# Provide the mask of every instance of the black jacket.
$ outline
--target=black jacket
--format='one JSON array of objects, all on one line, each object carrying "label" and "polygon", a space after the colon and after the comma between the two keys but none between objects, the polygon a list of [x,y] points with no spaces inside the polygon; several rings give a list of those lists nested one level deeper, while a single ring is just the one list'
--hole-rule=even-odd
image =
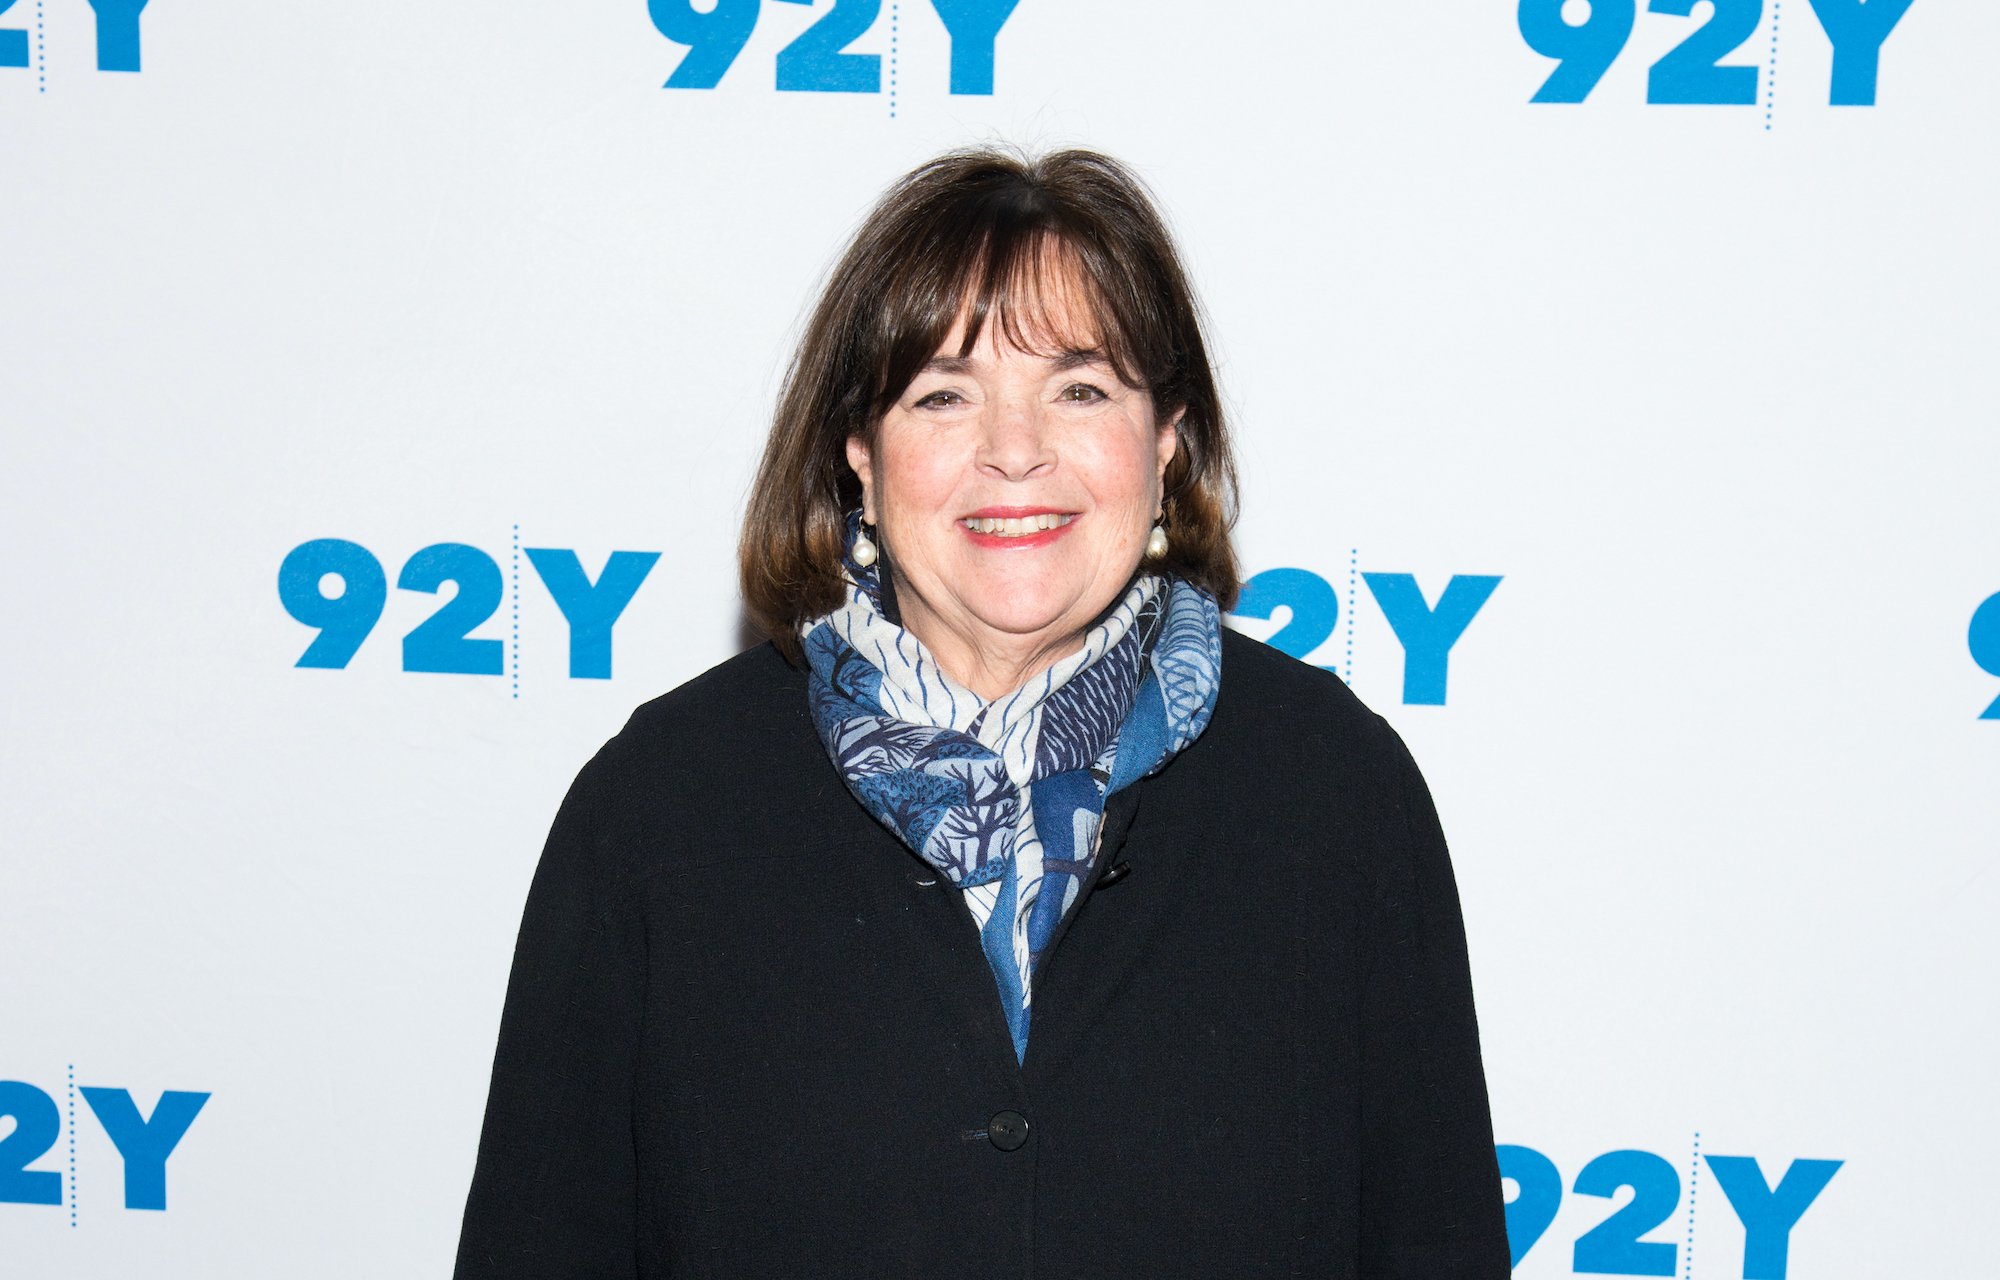
[{"label": "black jacket", "polygon": [[1111,798],[1095,885],[1079,895],[1037,974],[1026,1064],[1020,1066],[963,896],[872,819],[837,777],[808,716],[804,677],[764,645],[643,706],[582,771],[559,813],[531,889],[516,954],[456,1268],[458,1277],[977,1278],[1289,1276],[1501,1280],[1510,1262],[1456,891],[1431,799],[1402,742],[1335,677],[1228,633],[1219,699],[1208,731],[1158,774]]}]

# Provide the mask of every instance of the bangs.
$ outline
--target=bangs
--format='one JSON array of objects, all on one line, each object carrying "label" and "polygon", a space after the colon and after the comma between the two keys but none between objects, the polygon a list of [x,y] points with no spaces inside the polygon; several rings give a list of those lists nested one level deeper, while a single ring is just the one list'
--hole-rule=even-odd
[{"label": "bangs", "polygon": [[969,356],[989,323],[999,326],[998,341],[1026,354],[1047,358],[1081,352],[1100,354],[1128,387],[1151,391],[1147,345],[1134,331],[1129,296],[1105,255],[1035,218],[981,217],[969,210],[957,237],[937,236],[912,258],[904,279],[888,281],[879,323],[881,360],[874,415],[885,413],[941,348],[961,318],[965,326],[956,356]]}]

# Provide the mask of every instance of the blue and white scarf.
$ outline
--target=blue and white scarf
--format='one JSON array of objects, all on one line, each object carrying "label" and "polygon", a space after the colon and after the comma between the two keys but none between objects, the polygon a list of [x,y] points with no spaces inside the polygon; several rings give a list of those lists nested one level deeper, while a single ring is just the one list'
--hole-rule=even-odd
[{"label": "blue and white scarf", "polygon": [[849,561],[847,602],[803,627],[811,710],[820,735],[848,787],[869,811],[931,866],[964,890],[999,990],[1018,1060],[1026,1054],[1033,972],[1095,861],[1099,823],[1107,796],[1158,770],[1206,729],[1221,674],[1220,614],[1214,598],[1186,581],[1145,573],[1086,635],[1084,645],[1014,691],[989,703],[948,676],[915,636],[883,615],[875,572]]}]

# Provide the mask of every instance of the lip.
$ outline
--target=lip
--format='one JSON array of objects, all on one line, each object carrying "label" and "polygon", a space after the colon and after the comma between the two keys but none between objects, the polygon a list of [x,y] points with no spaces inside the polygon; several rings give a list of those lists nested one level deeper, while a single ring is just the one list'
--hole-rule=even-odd
[{"label": "lip", "polygon": [[1063,509],[1044,506],[990,506],[961,516],[960,519],[991,519],[1022,518],[1050,514],[1076,514]]},{"label": "lip", "polygon": [[[1045,506],[990,506],[961,516],[954,524],[977,547],[1002,550],[1028,549],[1049,545],[1074,528],[1081,519],[1081,514]],[[1009,536],[976,532],[966,527],[963,521],[973,519],[1005,519],[1024,518],[1050,514],[1072,516],[1067,523],[1033,533]]]}]

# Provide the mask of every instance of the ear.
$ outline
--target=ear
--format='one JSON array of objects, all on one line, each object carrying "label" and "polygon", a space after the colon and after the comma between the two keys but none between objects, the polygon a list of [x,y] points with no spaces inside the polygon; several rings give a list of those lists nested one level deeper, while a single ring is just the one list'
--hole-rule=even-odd
[{"label": "ear", "polygon": [[848,436],[845,443],[845,453],[848,464],[859,480],[862,488],[862,517],[865,523],[877,524],[873,491],[872,457],[867,443],[863,436],[857,434]]},{"label": "ear", "polygon": [[1158,430],[1156,444],[1156,482],[1163,484],[1165,470],[1178,450],[1178,428],[1186,410],[1182,410],[1161,424]]}]

